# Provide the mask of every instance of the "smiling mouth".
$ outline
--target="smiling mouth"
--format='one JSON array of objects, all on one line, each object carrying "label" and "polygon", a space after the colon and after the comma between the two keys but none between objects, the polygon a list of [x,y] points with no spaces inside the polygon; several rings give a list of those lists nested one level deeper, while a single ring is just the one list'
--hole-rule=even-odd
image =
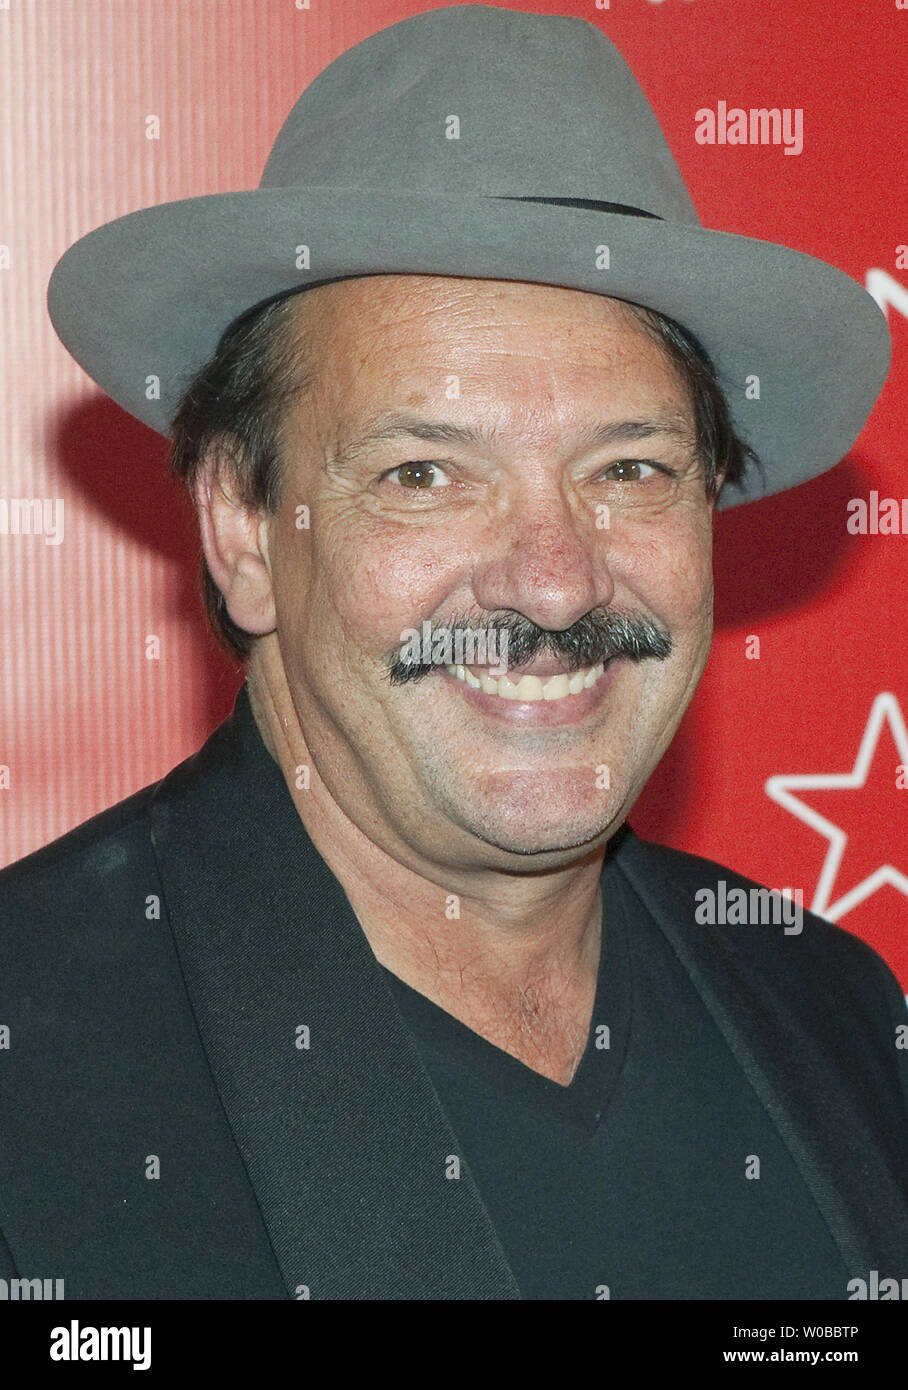
[{"label": "smiling mouth", "polygon": [[572,673],[560,673],[544,678],[526,673],[513,682],[506,674],[496,679],[484,671],[477,675],[466,665],[449,665],[445,667],[448,674],[463,682],[469,687],[503,699],[525,703],[560,700],[594,686],[602,675],[607,664],[601,662],[592,667],[581,668]]}]

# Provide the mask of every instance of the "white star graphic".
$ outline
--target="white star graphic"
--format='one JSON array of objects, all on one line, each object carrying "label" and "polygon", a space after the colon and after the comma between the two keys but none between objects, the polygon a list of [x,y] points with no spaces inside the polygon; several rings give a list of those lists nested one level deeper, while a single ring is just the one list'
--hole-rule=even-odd
[{"label": "white star graphic", "polygon": [[834,883],[848,839],[847,833],[791,793],[795,790],[824,789],[855,789],[864,787],[884,723],[888,722],[902,765],[908,767],[908,731],[896,696],[889,692],[879,693],[874,701],[852,773],[839,774],[778,775],[769,778],[765,785],[766,795],[794,816],[829,839],[829,847],[811,906],[813,912],[835,923],[887,882],[908,897],[908,877],[890,864],[882,865],[838,900],[830,903]]}]

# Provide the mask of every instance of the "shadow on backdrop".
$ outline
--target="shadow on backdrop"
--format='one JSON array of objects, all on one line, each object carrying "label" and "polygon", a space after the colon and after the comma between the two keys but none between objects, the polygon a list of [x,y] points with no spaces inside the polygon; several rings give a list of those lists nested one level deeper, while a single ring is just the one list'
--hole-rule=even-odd
[{"label": "shadow on backdrop", "polygon": [[58,422],[55,444],[64,475],[109,528],[117,530],[165,559],[172,579],[173,601],[163,617],[180,625],[197,649],[197,670],[202,670],[204,687],[199,693],[199,708],[211,729],[229,714],[242,676],[209,631],[198,582],[199,542],[191,501],[184,485],[170,477],[168,456],[169,442],[124,411],[108,397],[99,395],[67,411]]},{"label": "shadow on backdrop", "polygon": [[[724,631],[758,631],[762,623],[806,606],[845,581],[851,540],[845,528],[847,500],[867,494],[876,470],[853,453],[826,474],[782,493],[717,514],[714,533],[715,633],[720,641]],[[681,844],[689,790],[698,780],[695,771],[703,768],[702,750],[710,746],[709,718],[715,717],[716,703],[695,698],[670,746],[631,813],[630,821],[641,836],[674,845]],[[702,688],[709,686],[708,669]]]}]

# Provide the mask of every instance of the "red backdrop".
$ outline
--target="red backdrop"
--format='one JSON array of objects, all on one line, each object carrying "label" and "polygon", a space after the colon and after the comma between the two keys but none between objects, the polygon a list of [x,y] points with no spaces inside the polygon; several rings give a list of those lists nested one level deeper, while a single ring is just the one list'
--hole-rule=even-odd
[{"label": "red backdrop", "polygon": [[[872,942],[908,984],[908,749],[903,719],[908,707],[908,534],[851,535],[846,526],[851,498],[903,498],[908,361],[908,216],[905,179],[908,0],[609,0],[524,0],[523,9],[585,16],[615,38],[660,116],[705,224],[787,244],[832,262],[887,300],[895,361],[885,391],[853,453],[827,476],[786,495],[721,516],[717,523],[717,632],[711,664],[678,736],[630,819],[639,833],[719,860],[773,887],[801,887],[806,902]],[[188,501],[166,478],[166,444],[106,399],[71,360],[52,332],[43,301],[55,260],[77,236],[116,216],[159,201],[255,186],[276,131],[304,85],[338,53],[375,30],[434,5],[408,0],[162,0],[0,0],[2,190],[0,248],[2,498],[63,500],[63,537],[0,534],[0,767],[1,863],[12,861],[160,775],[192,751],[229,708],[241,676],[208,637],[196,596],[196,539]],[[788,157],[781,146],[698,145],[695,111],[718,103],[803,109],[803,151]]]}]

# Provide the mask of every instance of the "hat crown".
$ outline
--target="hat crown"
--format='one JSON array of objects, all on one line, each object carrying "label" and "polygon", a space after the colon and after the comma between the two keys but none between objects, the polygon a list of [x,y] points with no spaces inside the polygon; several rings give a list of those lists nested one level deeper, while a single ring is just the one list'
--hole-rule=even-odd
[{"label": "hat crown", "polygon": [[681,175],[646,96],[616,47],[596,26],[583,19],[531,14],[479,5],[457,5],[421,14],[382,30],[339,56],[303,92],[281,128],[263,173],[261,187],[330,186],[416,194],[583,199],[624,204],[667,219],[698,225],[699,220]]}]

